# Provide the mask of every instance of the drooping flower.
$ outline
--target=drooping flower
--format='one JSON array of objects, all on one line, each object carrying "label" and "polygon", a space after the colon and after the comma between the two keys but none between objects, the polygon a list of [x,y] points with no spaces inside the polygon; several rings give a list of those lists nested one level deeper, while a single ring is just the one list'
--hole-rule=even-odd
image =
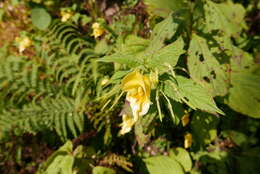
[{"label": "drooping flower", "polygon": [[130,132],[132,128],[132,127],[138,119],[139,117],[145,115],[148,111],[151,103],[150,100],[151,84],[150,80],[147,76],[143,75],[138,71],[134,71],[125,76],[122,81],[122,91],[127,92],[125,105],[121,113],[123,117],[123,122],[120,126],[122,127],[120,133],[120,134],[124,134]]},{"label": "drooping flower", "polygon": [[27,48],[31,46],[32,44],[32,42],[30,38],[26,36],[27,37],[20,38],[22,37],[16,37],[15,40],[17,42],[19,51],[21,53]]},{"label": "drooping flower", "polygon": [[61,21],[64,22],[65,22],[69,20],[73,15],[74,14],[70,11],[61,11],[61,18],[62,16]]},{"label": "drooping flower", "polygon": [[150,100],[151,84],[149,79],[148,76],[143,75],[138,71],[134,71],[125,76],[122,81],[122,87],[123,91],[127,92],[126,99],[130,104],[134,121],[136,122],[138,120],[139,116],[141,116],[145,115],[148,111],[151,103]]},{"label": "drooping flower", "polygon": [[92,24],[93,33],[91,34],[96,38],[97,38],[104,34],[105,30],[99,23],[96,22]]}]

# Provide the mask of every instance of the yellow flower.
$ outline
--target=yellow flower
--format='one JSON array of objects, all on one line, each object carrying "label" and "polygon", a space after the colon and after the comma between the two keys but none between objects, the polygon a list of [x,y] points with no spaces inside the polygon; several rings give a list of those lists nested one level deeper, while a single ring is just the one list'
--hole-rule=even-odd
[{"label": "yellow flower", "polygon": [[19,38],[21,37],[16,37],[16,39],[15,39],[18,44],[19,51],[21,54],[24,50],[32,45],[32,42],[29,37]]},{"label": "yellow flower", "polygon": [[102,80],[101,83],[102,86],[106,85],[109,81],[110,80],[106,78]]},{"label": "yellow flower", "polygon": [[91,34],[96,38],[97,38],[104,34],[105,30],[105,29],[101,27],[99,23],[96,22],[92,24],[93,33]]},{"label": "yellow flower", "polygon": [[191,147],[192,143],[192,134],[191,133],[187,133],[184,137],[184,148],[188,148]]},{"label": "yellow flower", "polygon": [[126,114],[123,114],[123,122],[120,126],[122,127],[120,131],[120,135],[121,133],[122,135],[131,131],[133,124],[134,126],[135,120],[134,122],[133,117]]},{"label": "yellow flower", "polygon": [[129,103],[132,111],[133,118],[135,122],[138,120],[139,116],[145,115],[148,111],[150,106],[150,98],[151,84],[150,79],[146,76],[137,71],[134,71],[125,76],[122,81],[122,87],[123,91],[127,92],[126,99]]},{"label": "yellow flower", "polygon": [[69,11],[61,11],[61,18],[62,16],[61,21],[64,22],[65,22],[69,20],[73,15],[73,13]]},{"label": "yellow flower", "polygon": [[183,115],[185,116],[182,116],[181,120],[183,127],[187,126],[189,123],[190,122],[189,115],[187,112],[186,114]]}]

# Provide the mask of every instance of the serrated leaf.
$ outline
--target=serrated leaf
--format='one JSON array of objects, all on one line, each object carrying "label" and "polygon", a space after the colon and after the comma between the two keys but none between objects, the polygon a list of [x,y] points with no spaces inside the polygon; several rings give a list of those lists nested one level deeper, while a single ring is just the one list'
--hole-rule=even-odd
[{"label": "serrated leaf", "polygon": [[[172,43],[166,46],[159,50],[153,55],[152,56],[151,60],[149,60],[149,64],[152,68],[156,68],[161,69],[167,67],[167,65],[171,65],[171,67],[174,67],[176,65],[179,58],[181,54],[182,54],[186,51],[183,50],[184,44],[183,39],[180,37],[179,39]],[[169,69],[168,67],[167,69]]]},{"label": "serrated leaf", "polygon": [[225,66],[220,64],[217,59],[213,55],[207,44],[206,39],[203,38],[193,33],[192,38],[188,52],[188,67],[190,74],[191,78],[195,81],[200,84],[208,90],[213,96],[217,96],[218,95],[223,96],[227,93],[228,83],[228,79],[227,75],[225,71]]},{"label": "serrated leaf", "polygon": [[175,160],[169,157],[165,156],[155,156],[153,157],[152,157],[144,159],[144,161],[148,170],[150,174],[184,174],[184,172],[182,168],[179,163]]},{"label": "serrated leaf", "polygon": [[33,10],[32,8],[31,14],[32,22],[34,26],[41,30],[44,30],[48,28],[48,27],[51,23],[51,18],[50,14],[45,10],[47,9],[41,8],[34,8]]},{"label": "serrated leaf", "polygon": [[164,42],[167,38],[168,39],[172,38],[177,31],[178,28],[182,22],[182,21],[177,18],[179,18],[179,14],[174,13],[172,14],[171,14],[165,19],[161,22],[156,25],[153,30],[151,38],[151,42],[147,50],[148,53],[151,54],[155,53],[155,52],[164,46]]},{"label": "serrated leaf", "polygon": [[221,114],[225,115],[224,114],[216,105],[214,101],[212,96],[209,94],[207,90],[200,85],[195,82],[191,79],[188,79],[182,76],[176,76],[176,81],[172,80],[167,80],[166,86],[164,90],[165,94],[174,100],[178,102],[183,102],[185,103],[195,110],[198,109],[209,112],[210,113],[216,114],[217,113]]},{"label": "serrated leaf", "polygon": [[218,30],[222,31],[228,36],[235,36],[239,34],[243,26],[245,26],[244,19],[245,14],[245,10],[241,4],[234,4],[233,2],[229,1],[225,3],[220,3],[218,4],[211,1],[207,1],[204,5],[206,22],[206,27],[209,31]]},{"label": "serrated leaf", "polygon": [[122,46],[118,48],[122,51],[122,52],[136,55],[137,54],[145,50],[149,44],[150,42],[151,41],[137,36],[135,35],[130,35],[128,36],[127,36],[125,40],[123,45],[120,45]]},{"label": "serrated leaf", "polygon": [[148,7],[148,11],[149,13],[163,17],[167,17],[171,11],[172,12],[173,10],[177,10],[184,7],[185,5],[184,0],[151,0],[144,0],[145,5]]},{"label": "serrated leaf", "polygon": [[169,155],[171,155],[169,156],[179,162],[182,166],[184,168],[185,172],[189,172],[192,168],[192,162],[191,158],[189,154],[185,149],[178,147],[176,148],[171,150]]},{"label": "serrated leaf", "polygon": [[126,38],[124,43],[119,45],[118,47],[118,51],[115,53],[109,56],[106,56],[99,60],[99,61],[108,62],[115,62],[120,64],[124,64],[130,67],[135,67],[143,64],[143,55],[142,53],[146,48],[149,42],[149,41],[139,37],[130,35]]}]

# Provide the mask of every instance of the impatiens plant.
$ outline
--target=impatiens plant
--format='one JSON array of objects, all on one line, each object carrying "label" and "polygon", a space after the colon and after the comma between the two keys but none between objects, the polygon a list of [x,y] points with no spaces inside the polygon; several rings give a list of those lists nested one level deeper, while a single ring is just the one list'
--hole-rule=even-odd
[{"label": "impatiens plant", "polygon": [[64,174],[130,174],[257,174],[260,168],[260,142],[259,138],[260,124],[260,57],[259,13],[260,3],[256,0],[122,0],[61,1],[57,0],[5,0],[0,2],[0,159],[0,173],[7,174],[13,173]]}]

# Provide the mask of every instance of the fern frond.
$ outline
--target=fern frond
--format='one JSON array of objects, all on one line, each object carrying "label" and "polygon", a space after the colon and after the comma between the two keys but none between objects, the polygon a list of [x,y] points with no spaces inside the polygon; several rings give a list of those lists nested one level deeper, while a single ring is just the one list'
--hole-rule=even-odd
[{"label": "fern frond", "polygon": [[93,86],[93,83],[87,83],[93,79],[91,72],[90,63],[90,58],[98,57],[94,52],[93,46],[94,45],[86,40],[82,39],[83,37],[75,26],[67,23],[62,23],[56,20],[49,29],[47,36],[49,38],[47,42],[50,46],[49,54],[45,58],[47,62],[47,65],[50,70],[50,74],[54,74],[55,79],[60,85],[64,85],[65,89],[71,95],[75,96],[77,91],[80,86],[85,86],[89,85]]},{"label": "fern frond", "polygon": [[53,85],[47,78],[44,71],[42,71],[40,65],[33,61],[27,61],[21,57],[11,56],[6,57],[5,61],[1,61],[0,66],[0,89],[3,95],[7,96],[10,101],[18,103],[22,101],[27,97],[33,98],[36,96],[47,95],[52,96],[57,90],[57,86]]},{"label": "fern frond", "polygon": [[24,133],[31,133],[35,134],[35,133],[43,131],[47,129],[51,130],[55,130],[60,137],[64,140],[73,135],[73,137],[77,137],[79,133],[83,132],[84,120],[84,115],[78,112],[74,102],[72,99],[63,97],[53,99],[49,98],[44,99],[39,103],[33,103],[26,105],[21,109],[17,109],[5,111],[0,114],[0,131],[4,133],[7,137],[13,130],[16,135],[21,135]]}]

